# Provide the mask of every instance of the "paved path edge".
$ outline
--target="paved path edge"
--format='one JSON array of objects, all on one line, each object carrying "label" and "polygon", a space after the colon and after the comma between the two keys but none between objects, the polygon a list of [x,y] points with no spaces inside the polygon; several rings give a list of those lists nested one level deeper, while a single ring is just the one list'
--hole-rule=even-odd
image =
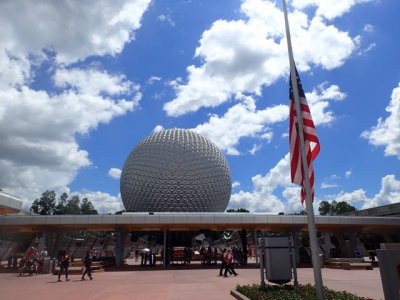
[{"label": "paved path edge", "polygon": [[251,300],[251,299],[245,296],[239,292],[235,290],[231,290],[230,292],[230,296],[231,294],[235,299],[240,300]]}]

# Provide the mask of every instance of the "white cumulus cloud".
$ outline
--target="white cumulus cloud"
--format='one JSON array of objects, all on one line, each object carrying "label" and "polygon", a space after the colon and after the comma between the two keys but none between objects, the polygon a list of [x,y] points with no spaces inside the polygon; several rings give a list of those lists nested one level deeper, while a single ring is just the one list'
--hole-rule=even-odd
[{"label": "white cumulus cloud", "polygon": [[375,0],[293,0],[292,3],[293,6],[298,9],[303,9],[307,7],[312,6],[316,7],[316,13],[318,16],[322,16],[328,19],[333,19],[341,16],[350,11],[353,6],[357,4],[373,1]]},{"label": "white cumulus cloud", "polygon": [[[0,137],[0,185],[3,189],[30,201],[49,188],[58,191],[65,191],[80,169],[91,166],[90,154],[79,146],[76,138],[81,134],[86,134],[97,128],[99,124],[109,123],[112,119],[135,109],[141,97],[138,85],[128,80],[121,74],[113,74],[91,67],[79,68],[78,63],[89,57],[114,56],[121,52],[125,44],[133,40],[135,31],[139,29],[142,16],[151,0],[123,1],[125,0],[88,2],[72,1],[43,1],[35,2],[23,0],[0,3]],[[47,72],[42,72],[49,76],[50,91],[34,89],[32,84],[35,80],[35,70],[41,67],[47,68]]]},{"label": "white cumulus cloud", "polygon": [[122,170],[118,168],[111,168],[108,173],[109,176],[115,179],[119,179],[121,175]]},{"label": "white cumulus cloud", "polygon": [[125,44],[134,38],[134,30],[139,29],[142,16],[151,0],[138,0],[134,1],[118,0],[112,2],[104,0],[91,2],[71,1],[42,1],[33,3],[28,0],[21,1],[1,2],[0,7],[0,39],[7,50],[18,57],[23,56],[27,53],[41,57],[46,57],[49,52],[54,54],[57,63],[70,63],[82,60],[89,56],[115,55],[121,52]]},{"label": "white cumulus cloud", "polygon": [[361,209],[365,209],[379,206],[384,205],[396,203],[400,202],[400,182],[395,176],[390,174],[383,177],[381,181],[381,188],[379,192],[372,197],[368,197],[365,190],[361,189],[358,189],[351,192],[341,192],[337,194],[329,196],[326,200],[331,201],[335,200],[338,202],[344,201],[352,205],[356,205],[361,207]]},{"label": "white cumulus cloud", "polygon": [[79,193],[78,194],[81,199],[86,198],[92,203],[99,214],[106,214],[110,213],[112,214],[118,211],[124,210],[124,207],[120,195],[116,196],[113,196],[107,193],[102,192],[98,191],[89,191],[91,192]]},{"label": "white cumulus cloud", "polygon": [[[187,81],[180,79],[170,82],[176,93],[176,98],[166,103],[163,109],[171,116],[177,116],[196,111],[202,107],[215,107],[233,98],[241,100],[243,94],[250,93],[260,95],[263,86],[272,84],[288,73],[288,63],[282,13],[272,1],[250,0],[243,2],[241,9],[244,15],[244,19],[231,21],[219,20],[213,23],[210,29],[203,32],[194,56],[201,59],[201,66],[191,65],[187,67]],[[309,17],[298,10],[289,15],[291,19],[297,26],[293,26],[292,37],[295,48],[295,54],[299,69],[308,70],[313,64],[328,69],[339,67],[345,62],[357,47],[357,38],[352,39],[347,32],[341,31],[333,25],[326,24],[320,16]]]},{"label": "white cumulus cloud", "polygon": [[239,155],[240,153],[236,147],[239,143],[240,139],[244,137],[253,137],[266,138],[265,134],[269,132],[267,125],[283,121],[288,117],[288,105],[279,105],[268,108],[264,110],[257,110],[254,100],[250,96],[244,101],[239,103],[230,108],[222,117],[215,115],[211,116],[208,122],[199,125],[193,130],[198,133],[207,137],[219,146],[223,150],[232,155]]},{"label": "white cumulus cloud", "polygon": [[360,136],[367,139],[369,143],[375,146],[381,146],[385,147],[385,152],[384,152],[386,156],[395,156],[400,159],[400,82],[399,86],[393,89],[390,102],[386,109],[389,115],[386,119],[379,118],[376,125],[369,130],[365,130]]},{"label": "white cumulus cloud", "polygon": [[[133,110],[138,102],[122,98],[112,99],[101,95],[85,93],[79,94],[72,91],[66,91],[59,94],[51,95],[44,91],[36,91],[24,86],[21,90],[12,89],[0,90],[0,96],[2,100],[0,107],[0,135],[2,142],[0,146],[0,168],[3,170],[0,175],[0,185],[18,195],[30,197],[47,189],[60,187],[68,185],[80,169],[91,165],[88,152],[80,148],[76,140],[76,134],[85,134],[94,129],[101,123],[108,123],[114,118]],[[129,93],[135,94],[135,91],[129,91]]]},{"label": "white cumulus cloud", "polygon": [[[228,207],[235,208],[246,208],[252,212],[258,212],[277,213],[286,211],[285,205],[280,198],[273,194],[273,193],[277,187],[286,187],[290,185],[289,170],[289,155],[287,154],[284,158],[280,160],[276,166],[270,170],[266,176],[257,175],[252,178],[253,187],[253,191],[251,192],[240,191],[237,193],[232,194]],[[299,200],[299,190],[297,188],[297,196]]]},{"label": "white cumulus cloud", "polygon": [[329,100],[338,101],[345,99],[346,94],[340,91],[340,88],[336,85],[328,85],[327,81],[321,84],[310,93],[306,93],[306,97],[309,104],[313,119],[314,123],[317,125],[328,124],[332,123],[335,119],[332,111],[327,111],[329,104]]},{"label": "white cumulus cloud", "polygon": [[[271,127],[276,124],[287,120],[289,111],[288,105],[281,105],[271,106],[265,109],[257,110],[256,103],[252,97],[242,97],[240,102],[229,108],[223,116],[211,115],[208,121],[195,127],[193,130],[207,137],[215,143],[229,155],[239,155],[242,153],[237,149],[242,138],[250,138],[262,139],[270,142],[273,137],[273,131]],[[306,94],[312,114],[315,125],[326,125],[332,123],[335,119],[333,112],[329,109],[330,101],[338,101],[343,100],[346,96],[337,85],[330,85],[326,82],[321,84],[310,93]],[[249,149],[249,153],[253,154],[260,149],[260,145],[256,145],[253,149]]]}]

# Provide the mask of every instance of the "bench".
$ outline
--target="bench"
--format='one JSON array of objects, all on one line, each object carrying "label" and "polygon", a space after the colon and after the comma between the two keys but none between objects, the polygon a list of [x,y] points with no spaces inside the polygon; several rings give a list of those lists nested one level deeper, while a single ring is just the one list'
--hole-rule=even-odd
[{"label": "bench", "polygon": [[356,269],[360,269],[373,270],[373,268],[372,263],[364,262],[360,262],[354,263],[348,262],[347,264],[345,261],[342,265],[343,269],[347,270]]},{"label": "bench", "polygon": [[330,268],[336,268],[341,269],[342,267],[343,262],[342,264],[342,262],[338,262],[334,261],[336,262],[327,262],[323,263],[326,264],[324,265]]},{"label": "bench", "polygon": [[331,268],[338,268],[347,270],[356,269],[363,269],[372,270],[374,265],[370,262],[366,262],[361,258],[330,258],[326,260],[325,259],[324,263],[326,267]]}]

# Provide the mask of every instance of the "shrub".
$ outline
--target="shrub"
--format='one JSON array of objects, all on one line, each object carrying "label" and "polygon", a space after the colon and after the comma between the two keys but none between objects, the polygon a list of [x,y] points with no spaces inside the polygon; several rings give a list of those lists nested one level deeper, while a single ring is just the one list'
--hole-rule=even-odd
[{"label": "shrub", "polygon": [[[316,291],[315,287],[310,284],[294,286],[290,285],[266,285],[265,289],[261,289],[260,285],[253,284],[255,285],[246,285],[242,286],[238,285],[236,289],[239,292],[252,300],[316,300]],[[356,295],[349,293],[345,291],[335,291],[324,287],[324,300],[373,300],[370,298],[360,297]]]}]

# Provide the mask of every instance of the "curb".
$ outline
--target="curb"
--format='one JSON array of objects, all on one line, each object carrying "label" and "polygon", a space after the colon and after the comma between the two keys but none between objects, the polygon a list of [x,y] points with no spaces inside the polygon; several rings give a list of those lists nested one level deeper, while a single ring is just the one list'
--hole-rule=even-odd
[{"label": "curb", "polygon": [[239,292],[235,290],[231,290],[230,293],[230,295],[234,297],[235,299],[240,300],[251,300],[251,299],[245,296]]}]

